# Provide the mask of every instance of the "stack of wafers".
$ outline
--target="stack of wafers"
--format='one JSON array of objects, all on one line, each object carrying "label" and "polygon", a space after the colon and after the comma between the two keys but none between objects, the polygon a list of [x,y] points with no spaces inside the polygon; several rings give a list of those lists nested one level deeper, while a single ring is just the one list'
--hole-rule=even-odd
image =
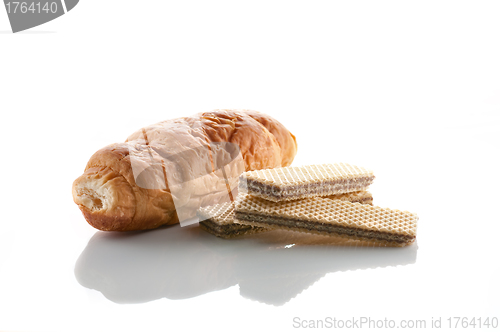
[{"label": "stack of wafers", "polygon": [[415,241],[418,215],[408,212],[372,206],[373,196],[366,190],[375,178],[372,172],[364,168],[342,163],[295,167],[287,167],[247,172],[241,175],[239,185],[239,194],[235,202],[227,203],[206,207],[199,210],[200,226],[205,230],[219,237],[228,238],[240,235],[275,229],[281,229],[322,235],[348,238],[384,244],[390,246],[405,246]]}]

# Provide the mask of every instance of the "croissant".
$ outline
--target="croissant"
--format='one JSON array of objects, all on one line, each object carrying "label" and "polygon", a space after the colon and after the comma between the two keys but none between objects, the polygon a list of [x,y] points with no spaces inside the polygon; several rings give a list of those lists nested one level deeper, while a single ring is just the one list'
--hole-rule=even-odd
[{"label": "croissant", "polygon": [[[178,223],[181,210],[185,207],[196,207],[207,202],[209,198],[220,199],[221,193],[228,194],[235,187],[234,180],[244,171],[290,166],[297,152],[296,138],[279,122],[266,114],[247,110],[215,110],[186,117],[164,121],[141,129],[130,135],[124,143],[111,144],[97,151],[88,161],[84,173],[73,182],[72,192],[74,201],[79,207],[88,223],[99,230],[110,231],[128,231],[152,229],[165,225]],[[223,171],[225,181],[216,181],[222,178]],[[226,177],[230,172],[233,177]]]}]

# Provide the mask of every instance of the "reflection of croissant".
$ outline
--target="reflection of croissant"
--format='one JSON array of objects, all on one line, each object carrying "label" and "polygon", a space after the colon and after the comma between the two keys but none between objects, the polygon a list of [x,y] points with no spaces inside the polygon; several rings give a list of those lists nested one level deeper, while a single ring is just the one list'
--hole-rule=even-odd
[{"label": "reflection of croissant", "polygon": [[[253,111],[239,110],[216,110],[197,114],[191,117],[173,119],[143,128],[130,136],[125,143],[112,144],[96,152],[87,163],[84,174],[73,182],[73,199],[78,205],[89,224],[98,229],[103,230],[125,231],[151,229],[167,224],[173,224],[179,222],[170,190],[166,181],[164,185],[150,189],[144,185],[139,186],[136,182],[129,151],[140,151],[172,150],[181,151],[183,146],[195,152],[185,154],[189,160],[184,160],[182,173],[195,173],[202,163],[200,153],[196,153],[196,143],[198,147],[215,142],[230,142],[238,145],[242,155],[246,171],[291,165],[297,150],[296,138],[279,122],[267,115]],[[190,193],[188,198],[192,200],[203,199]]]}]

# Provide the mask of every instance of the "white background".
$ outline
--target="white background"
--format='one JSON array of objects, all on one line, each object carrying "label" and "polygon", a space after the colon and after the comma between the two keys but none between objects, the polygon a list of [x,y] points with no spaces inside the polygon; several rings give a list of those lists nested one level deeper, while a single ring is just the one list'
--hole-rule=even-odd
[{"label": "white background", "polygon": [[[22,33],[12,34],[5,11],[0,9],[0,97],[1,123],[0,331],[168,331],[216,329],[221,331],[294,330],[294,316],[306,321],[330,318],[419,319],[431,320],[441,316],[445,328],[448,316],[477,317],[500,316],[499,214],[500,90],[500,2],[490,1],[155,1],[82,0],[72,11],[58,19]],[[108,144],[121,141],[143,125],[217,108],[249,108],[273,115],[297,136],[299,150],[294,165],[343,161],[372,168],[377,177],[371,189],[376,205],[412,211],[420,215],[417,244],[402,251],[302,245],[291,236],[274,240],[266,236],[227,242],[209,237],[195,229],[175,227],[128,236],[103,234],[87,224],[71,197],[71,182],[82,173],[87,161],[96,150]]]}]

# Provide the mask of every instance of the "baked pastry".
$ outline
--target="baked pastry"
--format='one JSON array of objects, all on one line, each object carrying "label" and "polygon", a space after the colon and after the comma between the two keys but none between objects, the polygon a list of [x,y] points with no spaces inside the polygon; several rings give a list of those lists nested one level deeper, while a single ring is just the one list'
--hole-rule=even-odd
[{"label": "baked pastry", "polygon": [[[88,223],[97,229],[109,231],[127,231],[151,229],[164,225],[178,223],[179,219],[176,209],[189,206],[193,217],[197,208],[209,204],[222,203],[221,197],[228,194],[228,190],[237,185],[237,179],[241,172],[262,169],[289,166],[296,155],[297,145],[295,137],[279,122],[266,114],[247,110],[215,110],[210,112],[200,113],[193,116],[164,121],[141,129],[129,136],[125,142],[108,145],[95,153],[88,162],[83,174],[73,182],[73,199],[79,207]],[[224,173],[223,179],[217,172]]]}]

